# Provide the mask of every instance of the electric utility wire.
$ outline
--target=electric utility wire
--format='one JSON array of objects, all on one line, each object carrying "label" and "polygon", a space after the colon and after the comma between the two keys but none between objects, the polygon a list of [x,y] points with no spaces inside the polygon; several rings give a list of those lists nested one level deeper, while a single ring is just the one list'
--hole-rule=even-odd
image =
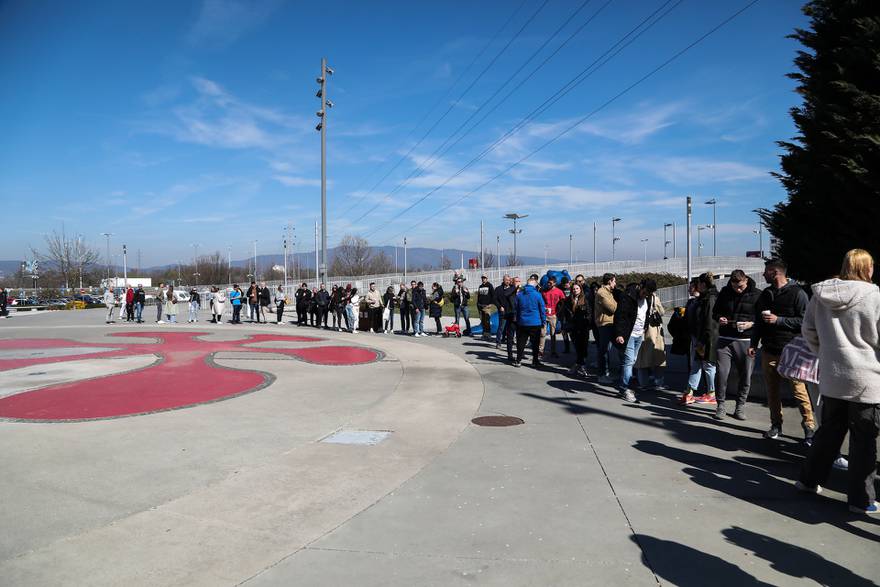
[{"label": "electric utility wire", "polygon": [[[519,68],[515,71],[475,110],[464,120],[428,158],[415,169],[385,197],[352,222],[358,222],[373,212],[397,193],[409,184],[410,180],[422,175],[447,152],[475,129],[479,123],[464,132],[450,145],[451,141],[489,104],[523,71],[566,26],[571,23],[574,19],[592,0],[585,0],[576,9],[528,58]],[[550,55],[553,56],[614,0],[607,0],[604,5],[591,16]],[[548,58],[534,70],[521,82],[517,85],[517,89],[549,60]],[[496,109],[513,93],[511,92],[493,107],[491,111]]]},{"label": "electric utility wire", "polygon": [[[524,0],[507,19],[469,64],[459,75],[446,91],[422,117],[404,139],[404,142],[408,140],[436,108],[441,103],[445,100],[462,79],[469,73],[471,69],[497,39],[529,0]],[[443,114],[423,136],[412,146],[408,152],[404,155],[363,195],[356,197],[355,201],[341,215],[343,217],[374,191],[398,166],[408,158],[411,154],[452,110],[468,91],[465,91]],[[361,185],[367,181],[366,179]]]},{"label": "electric utility wire", "polygon": [[[475,193],[504,175],[517,166],[550,145],[582,124],[587,120],[653,76],[743,13],[759,2],[761,0],[753,0],[727,18],[646,74],[634,82],[592,111],[567,127],[561,132],[509,166],[499,173],[453,202],[439,209],[408,228],[413,229],[448,209],[460,203]],[[404,233],[402,232],[390,238],[394,239]]]},{"label": "electric utility wire", "polygon": [[[391,222],[402,216],[442,188],[486,156],[527,124],[542,114],[576,87],[591,76],[664,18],[684,0],[678,0],[671,7],[672,0],[667,0],[623,36],[585,68],[525,116],[515,125],[469,161],[459,170],[406,208],[399,212],[385,223]],[[374,229],[364,236],[370,236],[380,229]]]}]

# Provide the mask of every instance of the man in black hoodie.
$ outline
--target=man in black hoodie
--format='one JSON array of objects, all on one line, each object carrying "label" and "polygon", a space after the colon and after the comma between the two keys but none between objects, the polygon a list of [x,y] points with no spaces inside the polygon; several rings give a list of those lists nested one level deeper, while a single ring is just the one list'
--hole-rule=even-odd
[{"label": "man in black hoodie", "polygon": [[322,282],[318,291],[315,295],[317,307],[317,325],[320,329],[323,323],[323,328],[327,329],[327,318],[331,300],[329,292],[326,289],[326,285]]},{"label": "man in black hoodie", "polygon": [[[765,264],[764,277],[769,285],[760,295],[755,307],[754,327],[748,353],[754,358],[759,341],[762,345],[762,366],[771,418],[771,427],[765,434],[765,438],[776,439],[782,432],[782,410],[780,394],[781,378],[777,370],[779,358],[785,345],[799,335],[808,300],[806,293],[795,283],[787,278],[787,266],[782,261],[772,260]],[[812,405],[804,382],[791,380],[794,396],[802,416],[802,427],[804,431],[806,444],[811,444],[815,426]]]},{"label": "man in black hoodie", "polygon": [[721,420],[726,415],[725,406],[727,382],[732,364],[736,368],[739,384],[734,417],[740,420],[746,420],[745,409],[755,360],[748,352],[753,331],[756,305],[761,293],[757,288],[754,281],[741,270],[737,269],[732,272],[728,283],[721,291],[714,306],[712,318],[719,323],[719,339],[717,355],[716,410],[715,418]]},{"label": "man in black hoodie", "polygon": [[507,343],[508,355],[509,360],[512,360],[512,350],[516,340],[516,322],[517,300],[516,296],[518,291],[517,283],[505,274],[502,284],[494,290],[495,298],[495,303],[498,309],[498,329],[496,335],[496,349],[500,348],[501,342],[506,339]]},{"label": "man in black hoodie", "polygon": [[480,315],[480,319],[482,328],[482,339],[489,339],[491,335],[491,327],[490,320],[492,308],[491,307],[495,302],[495,290],[493,286],[489,281],[487,276],[483,275],[477,291],[477,308]]}]

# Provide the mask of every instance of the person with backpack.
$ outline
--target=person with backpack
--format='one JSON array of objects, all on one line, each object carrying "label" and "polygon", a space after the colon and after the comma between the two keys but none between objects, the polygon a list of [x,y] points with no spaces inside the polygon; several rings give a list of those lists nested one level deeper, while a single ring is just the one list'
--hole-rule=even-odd
[{"label": "person with backpack", "polygon": [[[765,263],[764,277],[769,285],[764,289],[755,305],[754,325],[748,354],[755,358],[759,342],[762,348],[762,368],[770,413],[771,425],[764,438],[777,439],[782,432],[783,417],[780,391],[781,376],[777,372],[779,358],[785,345],[800,334],[808,299],[803,289],[787,277],[787,266],[780,260],[772,260]],[[805,383],[797,380],[791,380],[795,400],[801,413],[805,444],[811,444],[815,426],[812,404]]]},{"label": "person with backpack", "polygon": [[532,350],[532,366],[538,370],[542,367],[539,348],[541,336],[545,327],[547,316],[544,300],[538,289],[538,280],[537,275],[531,275],[524,289],[516,294],[517,355],[513,367],[520,367],[527,342],[531,342]]},{"label": "person with backpack", "polygon": [[[491,337],[491,320],[492,307],[496,302],[496,296],[495,289],[486,275],[481,275],[481,283],[478,287],[477,294],[477,308],[480,315],[480,321],[482,328],[482,338],[488,341]],[[501,314],[499,309],[499,319]]]},{"label": "person with backpack", "polygon": [[[719,324],[713,317],[713,311],[719,294],[714,284],[714,275],[710,272],[705,272],[695,279],[695,296],[689,301],[686,311],[686,315],[691,342],[691,360],[687,386],[679,401],[683,406],[695,403],[717,405],[715,394]],[[707,387],[706,394],[696,395],[702,376],[705,376]]]},{"label": "person with backpack", "polygon": [[463,285],[463,278],[458,277],[455,282],[450,295],[453,304],[455,315],[455,325],[460,326],[460,320],[463,316],[465,323],[465,329],[462,334],[466,336],[470,335],[471,331],[471,327],[469,317],[469,310],[468,306],[471,295],[469,289]]},{"label": "person with backpack", "polygon": [[801,492],[819,493],[827,480],[845,437],[849,432],[849,452],[847,500],[850,512],[873,515],[880,514],[880,505],[876,500],[875,484],[877,456],[877,440],[880,433],[880,289],[873,283],[874,263],[872,256],[866,250],[854,249],[846,253],[839,277],[812,285],[813,295],[806,309],[801,329],[804,340],[812,351],[817,354],[821,371],[819,384],[822,400],[821,424],[814,437],[796,485]]},{"label": "person with backpack", "polygon": [[754,358],[749,355],[748,351],[754,325],[755,307],[761,294],[754,281],[741,270],[737,269],[732,272],[727,285],[720,291],[713,310],[713,317],[719,324],[718,356],[716,386],[716,419],[721,420],[726,416],[725,403],[729,375],[732,367],[736,369],[739,383],[735,406],[734,417],[739,420],[746,420],[746,406],[754,365]]}]

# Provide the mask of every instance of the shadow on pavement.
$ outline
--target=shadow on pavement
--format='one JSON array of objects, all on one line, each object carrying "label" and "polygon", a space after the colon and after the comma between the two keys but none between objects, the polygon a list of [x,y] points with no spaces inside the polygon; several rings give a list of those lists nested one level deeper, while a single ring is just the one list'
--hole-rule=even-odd
[{"label": "shadow on pavement", "polygon": [[773,584],[761,581],[730,562],[701,550],[672,541],[666,540],[643,534],[634,534],[631,538],[642,550],[642,562],[660,578],[674,585],[710,585],[740,587],[746,585],[755,585],[763,587],[773,587]]},{"label": "shadow on pavement", "polygon": [[749,550],[758,557],[769,562],[771,567],[778,572],[800,579],[810,579],[820,585],[845,585],[849,587],[865,587],[876,586],[874,582],[858,575],[846,568],[804,548],[777,540],[767,536],[735,526],[722,531],[728,542]]}]

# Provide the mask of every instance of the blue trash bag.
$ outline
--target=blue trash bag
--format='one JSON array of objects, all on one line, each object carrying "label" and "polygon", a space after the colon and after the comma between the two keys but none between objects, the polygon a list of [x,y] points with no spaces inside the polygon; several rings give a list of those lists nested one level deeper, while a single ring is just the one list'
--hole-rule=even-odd
[{"label": "blue trash bag", "polygon": [[546,287],[549,281],[550,277],[555,277],[557,285],[560,285],[564,278],[565,279],[571,282],[571,277],[567,270],[557,271],[559,270],[548,270],[546,274],[540,278],[540,285],[542,289]]},{"label": "blue trash bag", "polygon": [[[490,333],[495,334],[497,333],[499,322],[499,317],[497,311],[490,315]],[[471,331],[473,335],[482,335],[483,333],[482,325],[478,323],[478,324],[472,326]]]}]

